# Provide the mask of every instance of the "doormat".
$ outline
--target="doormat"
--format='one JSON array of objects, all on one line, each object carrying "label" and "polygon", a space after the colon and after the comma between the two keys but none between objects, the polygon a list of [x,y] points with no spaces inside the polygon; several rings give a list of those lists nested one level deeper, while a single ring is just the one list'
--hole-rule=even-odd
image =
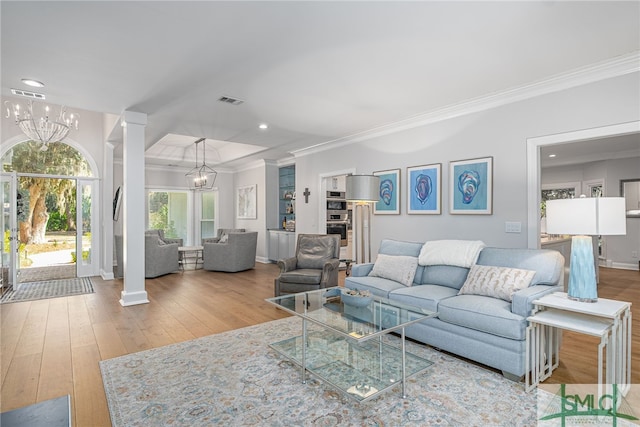
[{"label": "doormat", "polygon": [[25,283],[21,284],[19,290],[10,290],[5,293],[0,300],[1,304],[8,303],[19,302],[61,297],[91,293],[95,293],[91,280],[87,277],[82,278],[75,278]]}]

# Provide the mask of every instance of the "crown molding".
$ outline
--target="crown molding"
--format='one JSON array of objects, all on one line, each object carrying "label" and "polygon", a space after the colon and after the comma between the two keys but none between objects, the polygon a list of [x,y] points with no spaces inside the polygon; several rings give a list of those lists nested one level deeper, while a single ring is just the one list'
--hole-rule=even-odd
[{"label": "crown molding", "polygon": [[348,136],[324,142],[302,149],[290,152],[296,157],[300,157],[358,142],[365,141],[374,138],[407,130],[418,127],[506,105],[512,103],[616,77],[640,71],[640,51],[634,51],[630,53],[553,76],[549,78],[518,87],[491,94],[441,108],[430,112],[426,112],[413,117]]}]

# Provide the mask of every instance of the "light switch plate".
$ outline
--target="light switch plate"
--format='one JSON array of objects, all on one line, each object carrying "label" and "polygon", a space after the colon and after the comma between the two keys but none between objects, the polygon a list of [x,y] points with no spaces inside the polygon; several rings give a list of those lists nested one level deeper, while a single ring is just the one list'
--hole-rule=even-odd
[{"label": "light switch plate", "polygon": [[505,222],[505,232],[508,233],[521,233],[521,222]]}]

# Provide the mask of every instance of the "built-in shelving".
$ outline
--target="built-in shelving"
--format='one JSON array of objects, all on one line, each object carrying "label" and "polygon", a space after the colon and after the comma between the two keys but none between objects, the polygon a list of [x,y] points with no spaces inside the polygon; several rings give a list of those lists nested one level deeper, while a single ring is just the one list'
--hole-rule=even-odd
[{"label": "built-in shelving", "polygon": [[279,223],[281,228],[284,228],[283,224],[288,221],[295,221],[295,165],[292,165],[279,168]]}]

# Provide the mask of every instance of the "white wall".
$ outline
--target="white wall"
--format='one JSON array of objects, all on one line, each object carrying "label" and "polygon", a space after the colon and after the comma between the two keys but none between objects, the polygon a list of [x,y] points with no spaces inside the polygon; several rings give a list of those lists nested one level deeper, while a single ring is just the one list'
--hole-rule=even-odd
[{"label": "white wall", "polygon": [[[296,160],[296,189],[309,187],[312,193],[309,204],[299,205],[297,215],[297,232],[317,232],[320,221],[318,213],[319,176],[329,171],[356,167],[358,173],[370,173],[374,171],[401,168],[401,215],[375,215],[372,221],[374,253],[381,238],[390,238],[417,241],[432,239],[481,239],[491,246],[527,248],[527,176],[526,138],[541,136],[638,120],[640,116],[640,77],[635,73],[518,102],[489,110],[435,123],[341,147],[300,156]],[[493,215],[449,215],[449,161],[494,156],[494,188]],[[406,215],[406,167],[442,162],[443,170],[442,215]],[[517,234],[505,233],[505,221],[514,221],[522,223],[522,232]]]},{"label": "white wall", "polygon": [[[258,260],[266,261],[268,257],[267,220],[266,196],[267,192],[267,165],[263,162],[259,162],[235,174],[235,184],[233,188],[234,195],[237,188],[250,185],[257,184],[257,219],[235,219],[235,228],[244,228],[248,231],[258,231],[258,238],[256,256]],[[230,206],[234,206],[234,215],[236,215],[235,202]]]}]

